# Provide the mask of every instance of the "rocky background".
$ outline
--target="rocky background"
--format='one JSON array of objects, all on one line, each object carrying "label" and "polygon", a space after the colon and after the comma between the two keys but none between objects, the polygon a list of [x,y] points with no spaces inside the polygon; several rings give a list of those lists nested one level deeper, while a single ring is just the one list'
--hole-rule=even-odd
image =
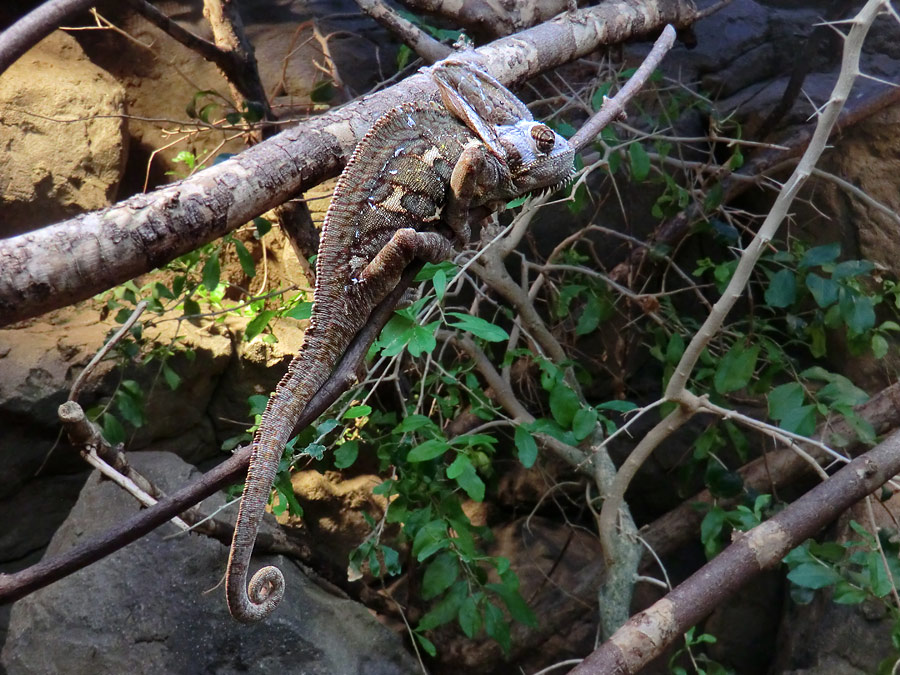
[{"label": "rocky background", "polygon": [[[228,547],[212,537],[180,534],[170,525],[92,566],[0,610],[0,673],[189,673],[212,672],[395,673],[419,672],[401,625],[385,626],[343,590],[283,559],[277,564],[288,574],[288,596],[276,616],[250,629],[229,620],[220,588]],[[216,69],[142,20],[122,13],[107,16],[136,40],[111,31],[58,31],[43,41],[0,78],[0,236],[11,236],[80,212],[99,208],[168,180],[167,172],[184,170],[164,148],[170,137],[145,119],[185,120],[184,108],[198,90],[225,88]],[[0,572],[16,571],[105,529],[137,510],[135,501],[91,472],[60,435],[56,411],[77,376],[116,324],[89,302],[0,331]],[[179,329],[197,358],[176,357],[171,364],[183,380],[175,393],[153,381],[154,374],[137,367],[126,374],[145,386],[148,424],[127,440],[130,461],[168,491],[225,457],[219,446],[245,426],[247,395],[270,392],[302,335],[290,326],[277,325],[278,344],[242,343],[239,326],[227,322],[202,330],[185,323]],[[716,649],[742,673],[782,672],[837,675],[870,673],[882,656],[889,625],[865,606],[845,608],[823,601],[782,614],[784,588],[776,575],[762,579],[714,616],[706,629],[720,637]],[[715,95],[723,117],[735,111],[750,136],[764,138],[768,114],[778,100],[823,6],[815,0],[765,3],[739,0],[695,26],[696,48],[675,47],[665,69]],[[392,74],[397,43],[348,2],[253,2],[240,3],[267,91],[279,91],[272,104],[284,117],[311,111],[322,44],[297,31],[314,19],[343,82],[337,99],[357,96]],[[321,547],[332,569],[342,570],[348,552],[367,531],[359,513],[380,478],[362,474],[343,482],[335,473],[300,472],[294,482],[309,517],[298,538]],[[895,105],[844,132],[822,165],[895,211],[900,211],[900,106]],[[528,588],[555,562],[561,569],[558,583],[541,598],[545,610],[574,595],[590,605],[593,589],[579,587],[579,573],[599,559],[596,545],[535,518],[525,539],[519,522],[497,532],[496,552],[512,558]],[[897,221],[830,185],[817,184],[815,197],[831,216],[811,221],[845,241],[845,254],[879,262],[888,273],[900,275]],[[810,58],[812,70],[794,107],[776,125],[780,129],[804,122],[812,111],[809,101],[824,101],[833,83],[837,51],[827,35]],[[572,621],[525,662],[526,671],[590,649],[594,636],[589,613]],[[886,27],[866,42],[865,72],[900,83],[900,42]],[[490,650],[461,641],[451,645],[438,672],[512,672]],[[834,360],[853,370],[855,382],[873,392],[891,382],[895,372],[835,352]],[[273,275],[305,284],[290,245],[279,239],[267,251]],[[110,363],[99,367],[82,396],[85,407],[111,394],[121,373]],[[199,34],[207,34],[199,3],[166,1],[159,8]],[[192,151],[238,152],[243,141],[224,137],[191,140]],[[527,480],[509,487],[509,499],[538,500]],[[222,494],[203,503],[208,513],[225,503]]]}]

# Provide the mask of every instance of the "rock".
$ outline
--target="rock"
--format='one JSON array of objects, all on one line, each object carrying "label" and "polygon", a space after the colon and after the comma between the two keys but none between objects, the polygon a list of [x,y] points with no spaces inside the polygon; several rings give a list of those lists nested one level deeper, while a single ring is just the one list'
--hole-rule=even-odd
[{"label": "rock", "polygon": [[10,236],[78,213],[108,206],[115,201],[127,157],[124,90],[107,72],[87,60],[77,42],[67,34],[57,31],[46,38],[10,67],[0,79],[0,107],[3,117],[0,133],[0,206],[4,214],[1,235]]},{"label": "rock", "polygon": [[[197,535],[178,535],[171,523],[97,563],[24,598],[13,605],[7,639],[0,656],[0,667],[10,675],[65,672],[69,675],[104,673],[170,674],[299,672],[325,675],[346,673],[393,674],[419,672],[415,663],[394,634],[377,622],[365,608],[350,600],[328,594],[303,575],[298,568],[282,558],[266,558],[285,572],[288,594],[268,621],[249,626],[237,623],[229,617],[220,583],[228,551],[222,543]],[[136,502],[115,485],[91,475],[68,519],[60,528],[47,551],[48,556],[67,550],[136,512]],[[138,469],[168,491],[196,476],[193,469],[172,454],[144,452],[129,457]],[[221,493],[203,502],[208,512],[224,503]]]}]

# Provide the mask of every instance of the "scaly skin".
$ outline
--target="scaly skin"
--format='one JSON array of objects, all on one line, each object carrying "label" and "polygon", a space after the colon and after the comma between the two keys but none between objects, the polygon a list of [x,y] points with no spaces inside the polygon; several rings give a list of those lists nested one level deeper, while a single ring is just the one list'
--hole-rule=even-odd
[{"label": "scaly skin", "polygon": [[[283,450],[304,407],[330,375],[344,351],[368,319],[372,310],[397,284],[408,264],[417,258],[436,263],[452,256],[451,237],[464,246],[470,236],[467,215],[471,208],[509,200],[525,192],[564,182],[570,175],[574,150],[545,126],[528,121],[519,130],[507,127],[521,118],[532,119],[520,101],[489,76],[466,65],[451,62],[434,70],[445,104],[433,101],[403,105],[382,116],[359,144],[339,180],[323,226],[316,267],[317,279],[312,314],[302,347],[269,400],[256,435],[226,574],[226,597],[231,614],[240,621],[251,622],[267,617],[284,595],[284,577],[276,567],[264,567],[247,582],[250,557]],[[533,161],[528,148],[510,149],[523,143],[552,149],[553,161]],[[473,89],[501,105],[487,107],[484,100],[470,101]],[[448,108],[465,123],[448,113]]]}]

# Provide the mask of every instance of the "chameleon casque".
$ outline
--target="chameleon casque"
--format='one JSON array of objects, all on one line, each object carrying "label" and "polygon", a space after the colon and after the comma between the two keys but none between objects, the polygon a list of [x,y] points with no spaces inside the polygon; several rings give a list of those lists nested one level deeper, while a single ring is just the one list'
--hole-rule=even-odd
[{"label": "chameleon casque", "polygon": [[284,595],[284,576],[275,566],[262,568],[247,582],[250,557],[283,450],[304,407],[324,383],[354,337],[366,323],[372,310],[396,287],[406,267],[416,258],[435,263],[452,257],[454,245],[465,246],[470,239],[469,210],[480,207],[497,208],[515,197],[567,183],[573,173],[574,148],[548,126],[535,121],[523,103],[488,73],[454,56],[429,69],[442,99],[402,104],[382,116],[359,143],[339,179],[321,232],[312,315],[301,350],[269,399],[255,438],[226,573],[226,598],[231,615],[241,622],[253,622],[268,616]]}]

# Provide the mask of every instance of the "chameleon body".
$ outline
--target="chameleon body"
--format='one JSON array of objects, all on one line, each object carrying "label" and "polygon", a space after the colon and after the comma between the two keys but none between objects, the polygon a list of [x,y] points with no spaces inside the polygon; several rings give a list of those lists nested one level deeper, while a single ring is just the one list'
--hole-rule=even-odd
[{"label": "chameleon body", "polygon": [[535,122],[526,107],[505,87],[478,68],[452,58],[430,69],[443,99],[403,104],[382,116],[359,143],[338,181],[322,230],[316,268],[317,281],[311,318],[301,349],[270,398],[256,434],[226,574],[226,597],[231,614],[241,622],[254,622],[270,614],[284,594],[284,579],[277,567],[264,567],[247,582],[251,553],[283,450],[304,407],[327,379],[351,341],[367,321],[372,310],[395,288],[407,266],[416,258],[435,263],[450,258],[455,244],[465,245],[470,237],[469,210],[478,207],[494,208],[525,193],[550,188],[568,181],[573,171],[574,148],[546,125]]}]

